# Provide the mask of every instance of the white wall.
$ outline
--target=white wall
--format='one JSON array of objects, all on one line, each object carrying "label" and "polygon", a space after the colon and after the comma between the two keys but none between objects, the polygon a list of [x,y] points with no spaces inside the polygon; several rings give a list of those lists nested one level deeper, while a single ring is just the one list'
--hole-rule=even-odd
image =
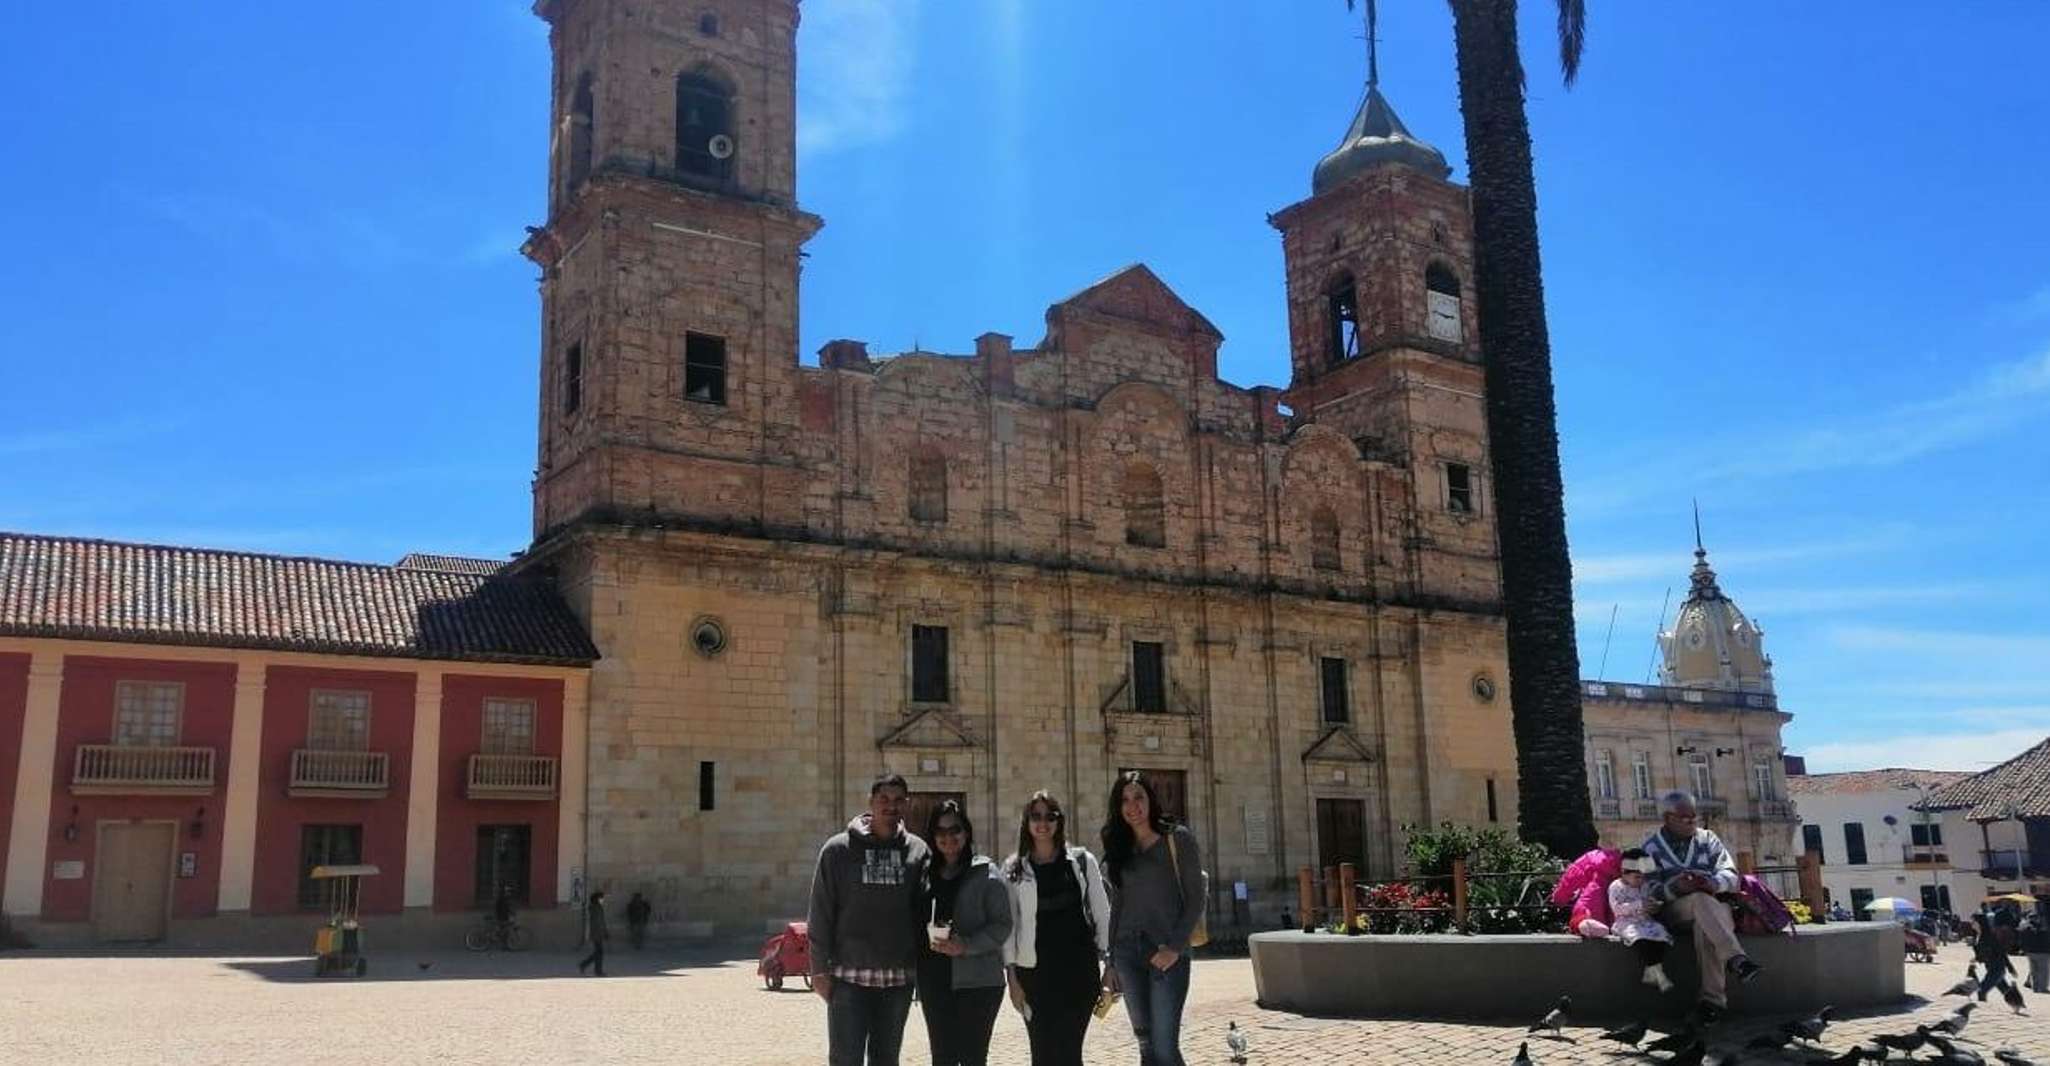
[{"label": "white wall", "polygon": [[[1966,837],[1944,819],[1929,815],[1930,821],[1941,826],[1944,851],[1951,865],[1935,869],[1907,866],[1907,849],[1911,842],[1911,826],[1925,817],[1908,809],[1920,796],[1908,788],[1857,793],[1833,792],[1794,794],[1801,824],[1793,827],[1791,849],[1796,855],[1803,850],[1801,825],[1821,827],[1823,843],[1823,881],[1832,899],[1850,908],[1853,888],[1870,890],[1874,898],[1901,897],[1920,904],[1923,886],[1948,886],[1953,909],[1964,913],[1978,900],[1977,889],[1962,884],[1962,870],[1976,868],[1980,848],[1977,827],[1966,824]],[[1845,824],[1854,822],[1863,825],[1866,864],[1850,866]]]}]

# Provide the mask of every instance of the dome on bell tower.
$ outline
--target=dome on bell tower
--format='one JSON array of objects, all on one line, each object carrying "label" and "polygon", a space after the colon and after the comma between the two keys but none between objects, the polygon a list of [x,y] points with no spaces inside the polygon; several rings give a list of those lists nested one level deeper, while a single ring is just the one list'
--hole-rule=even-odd
[{"label": "dome on bell tower", "polygon": [[1452,170],[1439,150],[1410,134],[1376,84],[1370,84],[1367,94],[1339,147],[1322,159],[1313,170],[1312,194],[1335,187],[1355,175],[1385,163],[1400,163],[1440,179],[1448,178]]},{"label": "dome on bell tower", "polygon": [[1671,628],[1658,636],[1663,659],[1659,680],[1667,686],[1771,694],[1774,690],[1771,660],[1762,647],[1762,631],[1721,591],[1716,574],[1707,561],[1707,553],[1697,539],[1696,560],[1690,575],[1690,592],[1675,617]]}]

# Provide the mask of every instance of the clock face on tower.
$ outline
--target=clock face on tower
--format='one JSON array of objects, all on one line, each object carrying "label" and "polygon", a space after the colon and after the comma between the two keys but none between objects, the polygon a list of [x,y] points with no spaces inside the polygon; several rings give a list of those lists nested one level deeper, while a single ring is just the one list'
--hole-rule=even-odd
[{"label": "clock face on tower", "polygon": [[1459,297],[1439,292],[1429,292],[1427,301],[1428,333],[1434,339],[1456,343],[1462,341],[1462,328],[1460,315],[1461,303]]}]

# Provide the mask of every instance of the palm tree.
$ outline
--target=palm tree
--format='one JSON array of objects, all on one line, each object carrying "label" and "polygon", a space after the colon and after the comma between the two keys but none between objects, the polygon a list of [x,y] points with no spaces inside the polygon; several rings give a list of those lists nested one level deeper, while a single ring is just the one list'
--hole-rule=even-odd
[{"label": "palm tree", "polygon": [[[1513,727],[1518,749],[1519,833],[1564,857],[1576,856],[1598,840],[1589,807],[1579,673],[1553,384],[1541,273],[1532,154],[1517,33],[1518,0],[1447,0],[1452,11],[1475,240],[1475,288],[1486,379],[1487,417],[1497,510]],[[1577,77],[1585,33],[1585,0],[1557,0],[1559,58],[1566,85]]]}]

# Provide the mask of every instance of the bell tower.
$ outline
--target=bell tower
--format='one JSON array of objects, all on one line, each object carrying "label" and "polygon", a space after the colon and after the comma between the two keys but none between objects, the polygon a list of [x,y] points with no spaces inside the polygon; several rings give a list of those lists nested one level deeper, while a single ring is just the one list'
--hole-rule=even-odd
[{"label": "bell tower", "polygon": [[1335,428],[1404,482],[1405,539],[1418,549],[1410,555],[1410,584],[1422,597],[1481,604],[1499,603],[1499,576],[1488,470],[1482,365],[1472,295],[1473,238],[1468,190],[1453,181],[1443,153],[1408,131],[1378,84],[1377,62],[1370,50],[1367,91],[1340,144],[1314,166],[1310,197],[1269,216],[1283,238],[1292,374],[1282,398],[1298,421]]},{"label": "bell tower", "polygon": [[[534,526],[536,540],[585,519],[628,524],[688,517],[748,521],[748,467],[761,465],[796,362],[798,265],[801,247],[821,223],[795,207],[795,45],[799,0],[539,0],[534,11],[549,24],[553,66],[547,221],[531,231],[522,251],[541,268],[542,340]],[[696,457],[720,456],[718,477],[691,468]]]}]

